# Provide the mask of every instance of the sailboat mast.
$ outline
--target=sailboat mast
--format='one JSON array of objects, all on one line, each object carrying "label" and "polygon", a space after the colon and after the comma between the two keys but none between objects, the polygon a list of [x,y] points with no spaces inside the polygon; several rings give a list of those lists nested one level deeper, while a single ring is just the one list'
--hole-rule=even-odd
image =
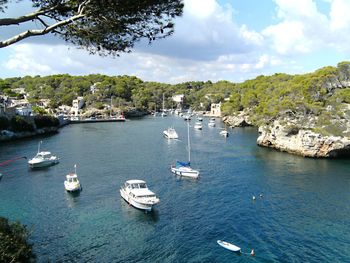
[{"label": "sailboat mast", "polygon": [[190,149],[191,151],[190,146],[190,142],[189,127],[189,121],[187,121],[188,131],[188,159],[190,164],[190,156],[191,158],[190,153]]},{"label": "sailboat mast", "polygon": [[38,154],[40,151],[40,146],[42,142],[41,140],[38,145]]}]

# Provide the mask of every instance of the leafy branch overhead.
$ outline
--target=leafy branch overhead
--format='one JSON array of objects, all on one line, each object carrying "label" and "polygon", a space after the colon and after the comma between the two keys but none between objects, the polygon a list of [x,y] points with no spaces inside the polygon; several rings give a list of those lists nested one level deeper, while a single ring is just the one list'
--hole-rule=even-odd
[{"label": "leafy branch overhead", "polygon": [[[178,16],[182,16],[183,6],[183,0],[142,0],[138,1],[122,0],[50,0],[44,1],[36,0],[32,0],[35,11],[25,15],[13,18],[0,18],[0,27],[17,25],[20,26],[28,22],[33,21],[33,29],[26,30],[19,34],[4,40],[0,40],[0,49],[30,37],[52,33],[62,38],[66,41],[87,49],[90,53],[104,55],[117,55],[121,52],[130,52],[136,42],[144,38],[150,43],[157,39],[164,38],[170,35],[174,32],[174,24],[173,20]],[[0,11],[6,13],[6,6],[12,3],[18,5],[20,1],[16,0],[0,0]],[[36,27],[40,24],[40,28]]]}]

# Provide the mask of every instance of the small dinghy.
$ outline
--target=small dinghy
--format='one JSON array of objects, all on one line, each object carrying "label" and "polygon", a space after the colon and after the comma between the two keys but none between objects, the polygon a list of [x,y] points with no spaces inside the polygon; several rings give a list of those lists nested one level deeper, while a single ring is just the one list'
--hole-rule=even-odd
[{"label": "small dinghy", "polygon": [[229,250],[234,252],[241,253],[241,248],[234,245],[230,243],[224,241],[218,240],[217,239],[217,243],[221,246]]}]

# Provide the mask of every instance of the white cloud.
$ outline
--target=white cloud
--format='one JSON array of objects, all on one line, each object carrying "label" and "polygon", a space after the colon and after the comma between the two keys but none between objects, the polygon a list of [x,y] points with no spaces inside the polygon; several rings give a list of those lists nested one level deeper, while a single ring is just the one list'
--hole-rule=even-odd
[{"label": "white cloud", "polygon": [[350,1],[346,0],[332,0],[331,3],[330,20],[331,18],[330,27],[331,29],[335,31],[340,30],[345,30],[343,29],[349,30],[350,24]]}]

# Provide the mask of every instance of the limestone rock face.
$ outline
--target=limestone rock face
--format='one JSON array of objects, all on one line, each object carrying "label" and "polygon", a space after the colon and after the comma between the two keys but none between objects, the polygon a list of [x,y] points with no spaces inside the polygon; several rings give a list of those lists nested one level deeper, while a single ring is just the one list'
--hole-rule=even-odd
[{"label": "limestone rock face", "polygon": [[350,141],[347,137],[326,136],[322,136],[309,130],[296,128],[291,125],[286,124],[282,125],[279,121],[275,121],[268,126],[259,127],[259,136],[257,140],[257,145],[274,148],[283,151],[308,157],[338,157],[346,155],[350,155]]},{"label": "limestone rock face", "polygon": [[246,112],[242,111],[243,112],[239,112],[237,115],[233,116],[226,116],[222,119],[225,124],[231,127],[241,127],[252,126],[252,124],[250,120],[249,121],[249,116]]}]

